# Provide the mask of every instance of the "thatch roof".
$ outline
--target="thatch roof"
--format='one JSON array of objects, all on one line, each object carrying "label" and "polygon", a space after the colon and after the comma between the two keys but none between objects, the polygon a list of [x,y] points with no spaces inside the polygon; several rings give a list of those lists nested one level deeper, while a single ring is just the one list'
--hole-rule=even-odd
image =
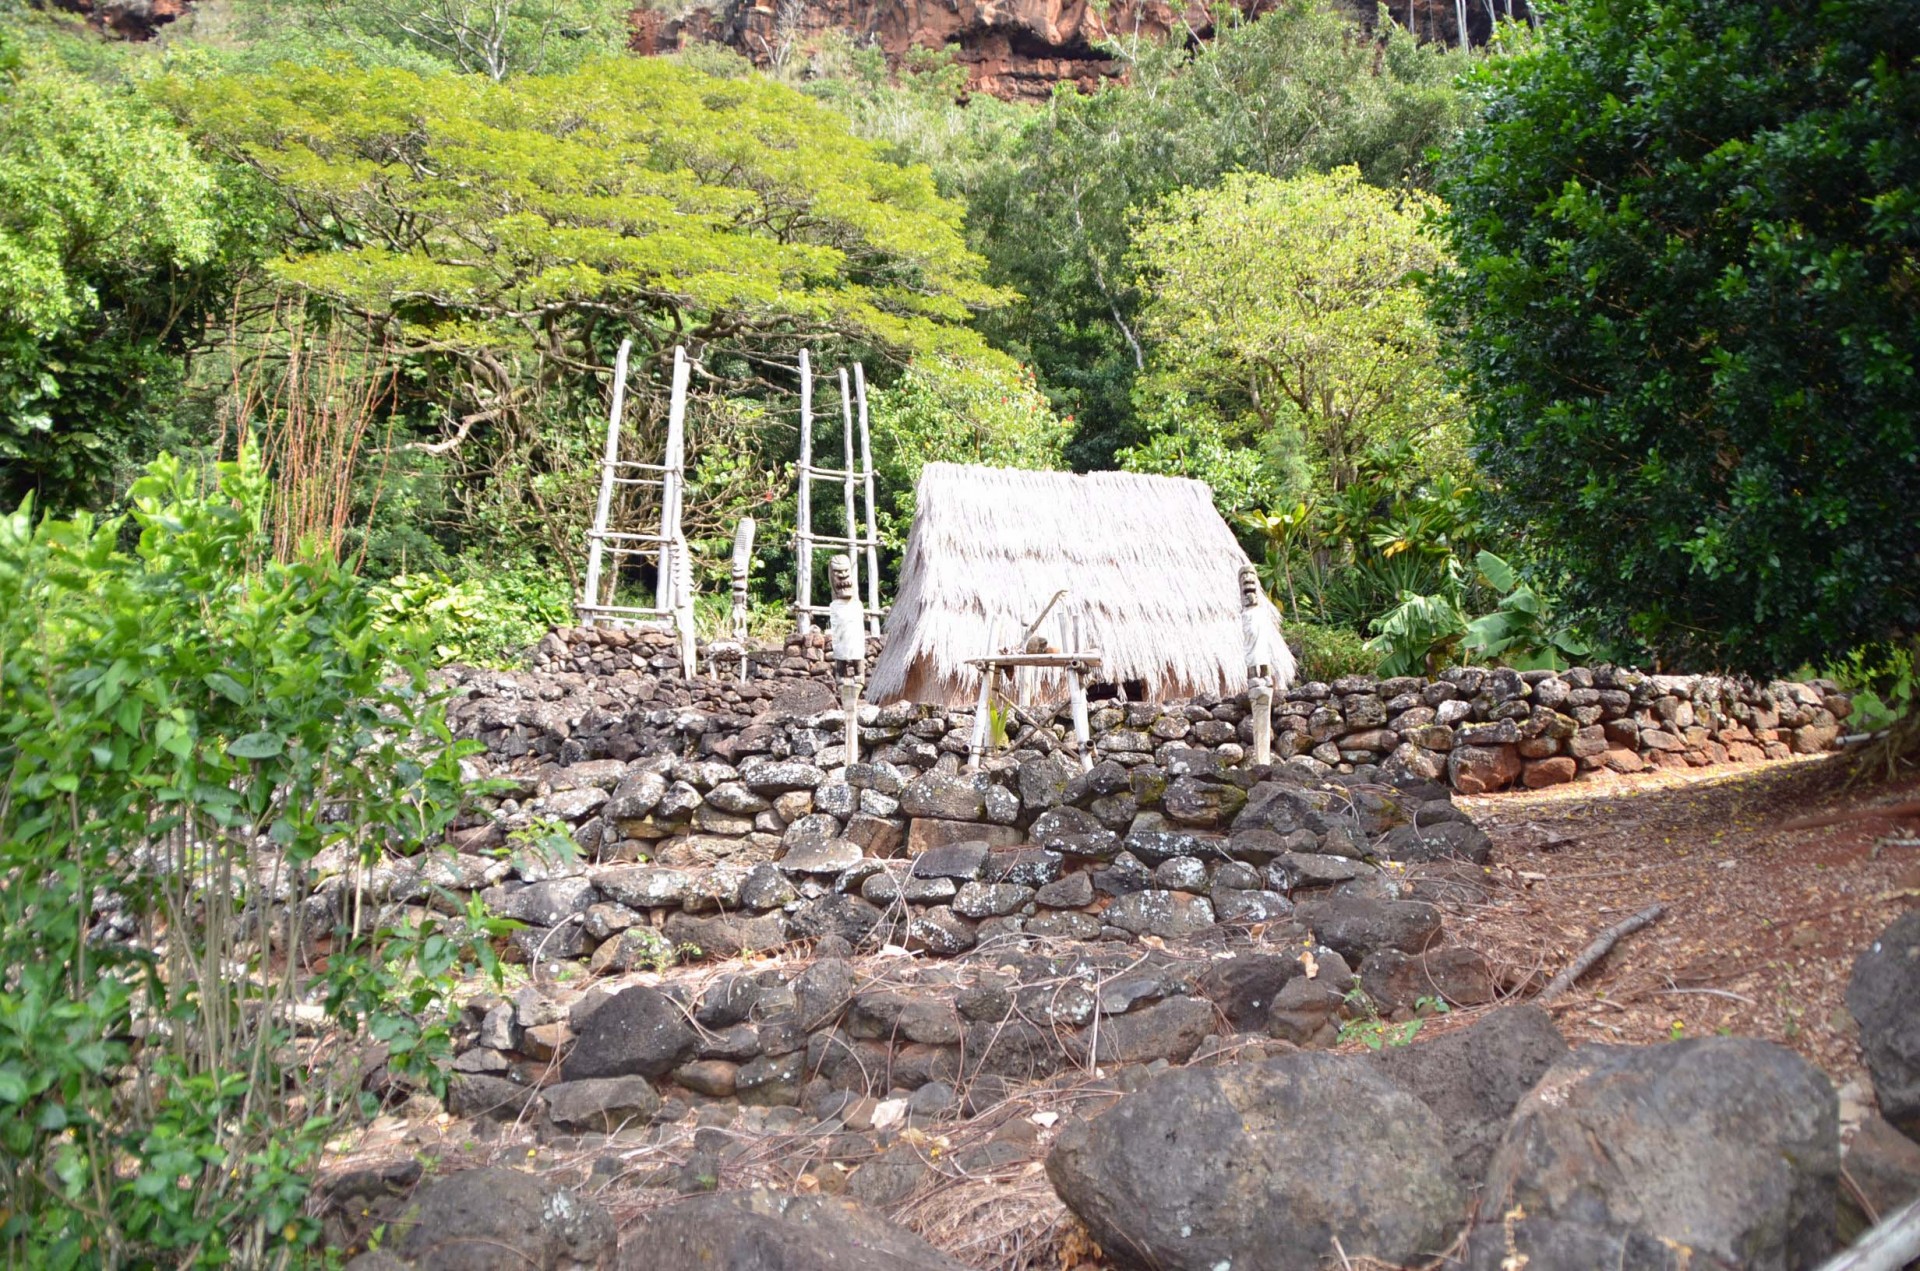
[{"label": "thatch roof", "polygon": [[[1207,485],[1188,479],[1110,472],[1081,475],[936,463],[927,465],[918,483],[916,513],[886,627],[886,644],[869,678],[868,700],[971,704],[979,693],[979,673],[965,662],[986,655],[996,615],[1002,646],[1010,645],[1062,587],[1087,643],[1101,651],[1105,679],[1143,682],[1149,697],[1161,700],[1242,690],[1246,679],[1237,572],[1248,559],[1218,513]],[[1064,681],[1055,673],[1039,689],[1040,700],[1064,699]],[[1040,633],[1058,643],[1059,623],[1050,615]]]}]

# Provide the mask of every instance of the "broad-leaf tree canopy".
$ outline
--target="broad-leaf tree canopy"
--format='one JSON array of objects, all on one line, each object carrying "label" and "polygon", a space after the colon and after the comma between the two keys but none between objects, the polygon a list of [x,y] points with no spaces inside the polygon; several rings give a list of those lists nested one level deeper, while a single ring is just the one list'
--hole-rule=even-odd
[{"label": "broad-leaf tree canopy", "polygon": [[1484,115],[1447,161],[1441,186],[1457,266],[1440,289],[1444,312],[1460,326],[1480,464],[1496,485],[1495,510],[1550,570],[1562,597],[1601,634],[1648,648],[1672,665],[1780,671],[1854,645],[1911,637],[1920,627],[1920,284],[1920,37],[1909,8],[1852,0],[1783,4],[1752,0],[1581,0],[1557,11],[1537,46],[1488,62],[1477,79]]},{"label": "broad-leaf tree canopy", "polygon": [[599,61],[563,76],[490,79],[384,70],[282,68],[272,76],[212,78],[185,86],[177,99],[198,131],[269,179],[295,222],[288,254],[272,266],[277,278],[370,318],[395,318],[416,342],[498,357],[504,340],[561,361],[593,362],[581,334],[594,322],[633,327],[643,345],[728,343],[757,350],[851,337],[900,351],[1000,360],[965,324],[977,309],[1003,301],[963,241],[960,204],[939,197],[925,167],[893,165],[850,134],[842,117],[786,87],[763,79],[719,79],[666,60]]},{"label": "broad-leaf tree canopy", "polygon": [[193,301],[188,273],[217,254],[213,174],[166,121],[129,94],[117,94],[40,58],[22,58],[0,40],[0,507],[11,509],[28,492],[37,492],[42,508],[60,510],[103,496],[128,429],[143,422],[146,380],[174,378],[169,332],[183,329]]},{"label": "broad-leaf tree canopy", "polygon": [[1364,450],[1420,440],[1430,461],[1459,453],[1447,440],[1459,411],[1437,359],[1438,344],[1417,279],[1441,263],[1442,248],[1424,229],[1435,200],[1417,192],[1396,193],[1365,183],[1358,168],[1284,179],[1238,172],[1209,189],[1184,190],[1164,200],[1139,219],[1132,262],[1145,297],[1140,323],[1152,351],[1139,394],[1149,399],[1175,396],[1222,423],[1227,440],[1254,447],[1304,435],[1308,459],[1329,488],[1339,491],[1355,479]]}]

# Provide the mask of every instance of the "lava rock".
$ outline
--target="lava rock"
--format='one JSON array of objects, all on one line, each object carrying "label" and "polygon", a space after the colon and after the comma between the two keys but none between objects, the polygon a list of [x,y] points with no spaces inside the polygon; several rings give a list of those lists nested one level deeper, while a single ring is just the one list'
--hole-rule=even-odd
[{"label": "lava rock", "polygon": [[932,848],[915,858],[911,872],[913,877],[925,879],[946,878],[962,881],[970,881],[980,877],[989,859],[990,849],[986,841],[973,841]]},{"label": "lava rock", "polygon": [[1615,1271],[1722,1271],[1726,1264],[1703,1265],[1687,1246],[1665,1242],[1637,1231],[1601,1227],[1529,1216],[1478,1227],[1469,1240],[1461,1271],[1510,1271],[1519,1266],[1528,1271],[1594,1271],[1597,1267]]},{"label": "lava rock", "polygon": [[1755,1271],[1792,1271],[1817,1265],[1833,1248],[1839,1157],[1836,1095],[1825,1077],[1788,1049],[1751,1038],[1713,1038],[1643,1047],[1585,1045],[1557,1062],[1519,1104],[1489,1167],[1482,1213],[1502,1215],[1518,1204],[1533,1218],[1556,1219],[1679,1242],[1703,1256]]},{"label": "lava rock", "polygon": [[909,783],[899,795],[901,812],[910,817],[971,821],[981,821],[985,816],[986,781],[982,777],[930,772]]},{"label": "lava rock", "polygon": [[1375,854],[1382,859],[1406,862],[1424,862],[1452,859],[1485,865],[1491,854],[1491,838],[1476,825],[1467,820],[1448,820],[1436,824],[1402,825],[1388,832],[1375,846]]},{"label": "lava rock", "polygon": [[561,1067],[566,1081],[634,1075],[657,1079],[696,1055],[700,1039],[676,1003],[654,989],[638,985],[612,996],[581,1023],[572,1049]]},{"label": "lava rock", "polygon": [[549,1118],[561,1129],[584,1132],[611,1133],[627,1124],[645,1125],[661,1106],[661,1099],[646,1079],[638,1076],[563,1081],[544,1089]]},{"label": "lava rock", "polygon": [[[1457,1173],[1464,1185],[1477,1186],[1517,1104],[1569,1049],[1544,1008],[1522,1004],[1495,1011],[1464,1029],[1402,1047],[1387,1047],[1369,1057],[1393,1083],[1421,1100],[1435,1113],[1447,1137]],[[1363,966],[1360,981],[1368,984]]]},{"label": "lava rock", "polygon": [[843,1198],[820,1195],[796,1196],[764,1189],[697,1197],[645,1213],[630,1222],[617,1271],[966,1271],[964,1265],[926,1244],[922,1239]]},{"label": "lava rock", "polygon": [[1377,949],[1364,959],[1358,973],[1369,997],[1382,1012],[1389,1013],[1402,1008],[1413,1008],[1421,998],[1437,998],[1453,1006],[1478,1006],[1493,1001],[1495,992],[1494,973],[1486,958],[1477,951],[1463,946],[1445,946],[1414,956],[1395,949]]},{"label": "lava rock", "polygon": [[462,1171],[424,1183],[399,1223],[394,1249],[418,1271],[524,1271],[528,1268],[598,1268],[612,1265],[618,1239],[613,1220],[603,1208],[558,1185],[522,1171],[498,1166]]},{"label": "lava rock", "polygon": [[1890,925],[1856,961],[1846,996],[1847,1006],[1861,1027],[1861,1045],[1883,1117],[1911,1137],[1920,1139],[1920,910],[1910,911]]},{"label": "lava rock", "polygon": [[1305,970],[1297,958],[1257,953],[1237,953],[1232,956],[1212,963],[1200,979],[1199,987],[1221,1012],[1235,1031],[1253,1033],[1264,1032],[1275,1000],[1283,986]]},{"label": "lava rock", "polygon": [[1205,898],[1186,893],[1150,888],[1125,894],[1116,900],[1100,915],[1105,923],[1135,935],[1149,934],[1164,939],[1185,938],[1214,925],[1215,918],[1211,903]]},{"label": "lava rock", "polygon": [[1440,912],[1432,904],[1416,901],[1376,900],[1338,895],[1303,902],[1295,909],[1298,920],[1313,931],[1319,940],[1342,955],[1350,964],[1359,964],[1374,950],[1389,948],[1411,953],[1423,952],[1439,935],[1442,923]]},{"label": "lava rock", "polygon": [[1397,1265],[1446,1246],[1463,1212],[1462,1195],[1448,1162],[1443,1128],[1423,1104],[1353,1057],[1300,1052],[1264,1063],[1181,1069],[1164,1074],[1093,1120],[1070,1122],[1047,1159],[1046,1170],[1059,1195],[1119,1266],[1166,1271],[1215,1271],[1219,1266],[1252,1265],[1267,1271],[1319,1271],[1337,1236],[1348,1258],[1370,1257]]}]

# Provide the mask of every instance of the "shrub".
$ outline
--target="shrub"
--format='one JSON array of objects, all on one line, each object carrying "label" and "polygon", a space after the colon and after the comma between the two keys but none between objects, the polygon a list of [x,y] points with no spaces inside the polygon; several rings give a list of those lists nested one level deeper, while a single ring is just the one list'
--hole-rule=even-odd
[{"label": "shrub", "polygon": [[[304,1211],[304,1168],[360,1094],[353,1064],[301,1071],[293,1010],[317,1002],[332,1025],[384,1042],[390,1075],[433,1080],[431,1061],[444,1046],[447,990],[466,948],[460,926],[360,905],[349,885],[323,969],[306,965],[308,908],[270,901],[311,894],[319,855],[346,856],[352,881],[382,852],[439,841],[463,790],[458,761],[472,743],[453,743],[416,661],[381,635],[369,594],[335,564],[314,558],[275,563],[260,527],[267,483],[253,455],[220,467],[214,491],[165,456],[132,486],[130,519],[32,522],[29,506],[0,519],[0,967],[0,1152],[0,1245],[10,1266],[284,1264],[318,1233]],[[137,531],[133,552],[115,545]]]},{"label": "shrub", "polygon": [[1286,625],[1284,633],[1296,656],[1299,678],[1303,681],[1330,681],[1346,675],[1372,674],[1379,659],[1370,651],[1363,635],[1346,628],[1319,624],[1295,623]]}]

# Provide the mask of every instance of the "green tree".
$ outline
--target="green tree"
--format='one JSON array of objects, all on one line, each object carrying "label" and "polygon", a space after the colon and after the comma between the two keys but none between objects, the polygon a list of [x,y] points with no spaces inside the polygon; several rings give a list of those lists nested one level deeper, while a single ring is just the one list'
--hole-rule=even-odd
[{"label": "green tree", "polygon": [[1915,260],[1920,241],[1920,43],[1910,9],[1848,0],[1778,4],[1751,0],[1579,0],[1558,11],[1537,44],[1491,62],[1477,76],[1480,118],[1447,160],[1441,185],[1456,266],[1440,282],[1441,314],[1460,330],[1480,465],[1493,482],[1491,512],[1521,534],[1564,603],[1601,638],[1637,642],[1666,664],[1780,672],[1860,643],[1900,639],[1920,630],[1920,306],[1915,303]]},{"label": "green tree", "polygon": [[31,491],[48,511],[80,506],[104,494],[116,472],[146,456],[181,376],[180,355],[216,295],[224,202],[213,173],[166,120],[131,94],[103,88],[40,57],[23,58],[0,44],[0,503],[11,507]]},{"label": "green tree", "polygon": [[461,486],[442,502],[496,520],[466,526],[467,545],[480,538],[573,550],[586,526],[612,356],[622,337],[636,342],[629,401],[642,448],[657,454],[664,428],[666,367],[677,343],[698,360],[689,437],[691,539],[725,543],[740,512],[760,509],[794,443],[793,367],[803,346],[824,366],[861,356],[886,379],[886,362],[940,356],[1010,373],[1014,366],[969,326],[976,311],[1005,301],[963,239],[961,205],[938,194],[926,167],[899,164],[851,134],[842,115],[764,77],[721,78],[664,59],[597,62],[562,76],[444,76],[400,70],[283,67],[273,75],[181,79],[170,97],[200,136],[259,174],[285,205],[292,227],[285,254],[269,267],[275,282],[375,329],[403,363],[394,405],[403,417],[394,480],[431,468]]},{"label": "green tree", "polygon": [[915,362],[894,386],[871,394],[871,417],[881,506],[877,511],[883,541],[894,551],[904,547],[914,514],[914,489],[924,465],[934,461],[973,463],[1005,468],[1052,469],[1062,466],[1063,449],[1072,421],[1059,418],[1036,386],[1032,372],[1023,368],[1011,374],[949,359],[925,359]]},{"label": "green tree", "polygon": [[438,69],[501,80],[515,74],[549,74],[571,69],[590,59],[618,52],[624,45],[631,5],[618,0],[243,0],[236,14],[195,18],[196,36],[241,67],[271,59],[313,63],[343,53],[362,65]]},{"label": "green tree", "polygon": [[1461,116],[1454,80],[1462,55],[1418,44],[1390,22],[1363,33],[1346,10],[1321,0],[1287,0],[1249,23],[1225,18],[1215,39],[1194,50],[1181,38],[1162,45],[1129,39],[1114,49],[1129,65],[1129,79],[1088,95],[1062,88],[1031,120],[1007,159],[985,167],[968,192],[976,242],[994,264],[994,278],[1015,287],[1025,299],[988,317],[984,327],[997,343],[1031,359],[1049,396],[1079,419],[1070,455],[1077,467],[1109,466],[1117,449],[1146,440],[1130,389],[1149,352],[1138,328],[1139,295],[1126,259],[1131,240],[1130,213],[1184,187],[1207,187],[1235,170],[1285,177],[1353,163],[1370,183],[1392,188],[1427,180],[1427,152],[1450,137]]},{"label": "green tree", "polygon": [[1428,319],[1418,277],[1439,265],[1443,252],[1422,224],[1435,201],[1416,192],[1397,194],[1365,183],[1359,170],[1349,165],[1325,174],[1282,179],[1237,173],[1210,189],[1178,191],[1139,217],[1131,257],[1145,301],[1139,323],[1152,351],[1138,392],[1152,401],[1180,395],[1205,405],[1231,447],[1287,446],[1301,436],[1318,479],[1334,492],[1353,484],[1368,448],[1416,443],[1439,465],[1460,452],[1447,436],[1460,414],[1438,361],[1438,335]]}]

